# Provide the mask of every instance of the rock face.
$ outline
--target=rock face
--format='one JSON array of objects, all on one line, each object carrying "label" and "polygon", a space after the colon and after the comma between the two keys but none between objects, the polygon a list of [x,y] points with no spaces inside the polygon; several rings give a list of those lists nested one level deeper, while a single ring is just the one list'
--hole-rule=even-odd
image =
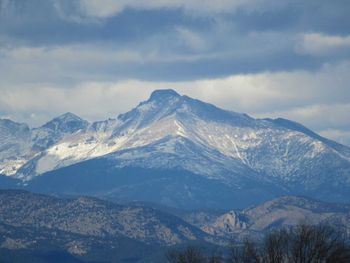
[{"label": "rock face", "polygon": [[[324,138],[309,130],[300,124],[285,119],[255,119],[244,114],[222,110],[212,105],[178,94],[172,90],[159,90],[152,93],[147,101],[142,102],[134,109],[113,119],[97,122],[91,124],[70,113],[59,117],[37,129],[22,128],[23,134],[19,140],[2,131],[0,138],[0,145],[4,145],[0,153],[0,172],[27,181],[28,189],[66,193],[91,194],[124,200],[157,201],[167,205],[187,208],[200,207],[208,207],[235,208],[258,203],[282,195],[304,195],[328,201],[350,202],[350,148]],[[108,185],[100,189],[93,189],[94,185],[79,185],[87,175],[94,182],[105,181],[108,174]],[[63,183],[74,185],[78,192],[65,190]],[[124,173],[131,174],[129,183],[119,176]],[[148,182],[143,175],[150,173],[151,177]],[[141,194],[149,190],[153,194],[148,196]],[[166,195],[161,193],[166,188]],[[3,124],[4,128],[12,126]],[[49,184],[55,180],[54,186]],[[62,178],[61,182],[55,178]]]},{"label": "rock face", "polygon": [[231,236],[236,233],[236,234],[241,232],[247,229],[247,223],[245,217],[242,217],[242,215],[234,211],[230,211],[230,212],[224,214],[218,217],[212,224],[203,226],[202,229],[206,232],[216,236],[220,236],[225,237]]},{"label": "rock face", "polygon": [[[248,236],[251,238],[256,236],[258,237],[267,231],[284,227],[292,227],[301,224],[309,224],[313,225],[324,224],[332,226],[350,238],[350,205],[326,203],[303,197],[289,196],[283,196],[253,207],[242,210],[232,211],[214,215],[209,214],[203,215],[203,212],[191,212],[182,216],[184,220],[200,228],[207,233],[221,237],[243,239]],[[202,214],[199,218],[198,213]]]}]

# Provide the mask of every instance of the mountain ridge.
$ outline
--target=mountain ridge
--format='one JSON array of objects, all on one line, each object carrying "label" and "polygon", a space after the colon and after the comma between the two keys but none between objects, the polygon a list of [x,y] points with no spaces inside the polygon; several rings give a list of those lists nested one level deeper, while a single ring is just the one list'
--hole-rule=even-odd
[{"label": "mountain ridge", "polygon": [[[349,239],[350,235],[350,205],[327,203],[305,197],[295,196],[284,196],[267,201],[254,206],[238,210],[215,211],[211,210],[180,210],[173,208],[160,207],[142,203],[132,203],[120,204],[85,196],[73,196],[61,197],[44,195],[20,190],[0,190],[0,243],[1,247],[7,247],[11,250],[15,250],[21,247],[27,249],[35,247],[35,243],[49,234],[51,242],[60,242],[60,246],[72,255],[79,256],[89,256],[88,251],[96,249],[96,241],[110,248],[111,243],[126,240],[156,247],[168,247],[196,242],[204,242],[214,245],[224,245],[234,241],[239,243],[244,241],[246,237],[261,239],[268,231],[285,227],[294,227],[302,223],[313,225],[325,224],[335,226]],[[32,229],[35,229],[34,239],[29,239],[21,234],[19,238],[14,238],[18,231],[26,233]],[[72,247],[72,237],[74,242]]]},{"label": "mountain ridge", "polygon": [[[324,138],[298,123],[283,119],[255,119],[245,114],[220,109],[213,105],[179,94],[172,90],[157,90],[152,93],[149,99],[138,104],[138,106],[114,119],[90,123],[71,113],[61,115],[62,125],[45,125],[53,128],[48,132],[48,127],[42,126],[40,132],[42,140],[28,140],[24,142],[25,154],[19,158],[7,158],[10,154],[0,158],[0,172],[12,171],[8,174],[27,181],[29,185],[31,180],[37,176],[45,176],[54,170],[57,175],[67,167],[74,165],[83,166],[85,162],[93,163],[94,159],[105,159],[110,163],[109,167],[117,177],[120,169],[137,167],[143,169],[146,174],[149,169],[162,170],[164,176],[169,179],[171,184],[178,184],[175,178],[168,178],[166,173],[171,174],[174,169],[181,173],[188,172],[202,177],[203,184],[210,188],[210,184],[218,182],[229,187],[231,191],[242,192],[246,190],[258,199],[265,200],[272,195],[289,194],[304,194],[326,200],[350,200],[350,148]],[[102,173],[108,172],[101,167],[95,170],[92,166],[91,174],[98,170]],[[26,133],[28,138],[33,138],[30,130]],[[50,123],[56,123],[61,118],[54,118]],[[112,189],[119,186],[111,184]]]}]

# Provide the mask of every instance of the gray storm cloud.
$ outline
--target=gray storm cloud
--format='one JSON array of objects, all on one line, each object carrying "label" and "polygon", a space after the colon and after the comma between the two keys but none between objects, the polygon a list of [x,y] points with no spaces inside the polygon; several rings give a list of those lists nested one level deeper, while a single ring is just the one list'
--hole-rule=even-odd
[{"label": "gray storm cloud", "polygon": [[72,111],[90,120],[104,119],[129,110],[140,101],[146,99],[154,89],[173,88],[181,93],[213,103],[226,109],[247,113],[257,117],[285,117],[298,121],[324,135],[350,145],[350,124],[347,117],[350,101],[349,89],[350,77],[350,2],[337,0],[320,3],[316,0],[304,1],[251,0],[245,1],[189,1],[175,0],[137,1],[87,0],[37,1],[0,0],[0,116],[26,122],[36,126],[63,112]]}]

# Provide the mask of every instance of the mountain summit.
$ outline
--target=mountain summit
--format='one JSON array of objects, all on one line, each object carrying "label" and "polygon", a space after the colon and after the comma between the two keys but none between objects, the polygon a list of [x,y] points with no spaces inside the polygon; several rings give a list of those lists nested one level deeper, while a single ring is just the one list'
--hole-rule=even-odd
[{"label": "mountain summit", "polygon": [[[73,114],[68,113],[54,119],[40,128],[25,131],[22,139],[18,141],[16,149],[24,149],[21,156],[17,150],[1,152],[2,156],[0,168],[1,173],[26,180],[29,188],[54,192],[75,193],[101,195],[120,200],[135,200],[156,202],[179,207],[240,207],[285,194],[299,194],[330,201],[350,201],[350,149],[316,134],[300,124],[284,119],[255,119],[245,114],[227,111],[210,104],[179,94],[172,90],[157,90],[152,93],[150,98],[128,112],[120,115],[116,118],[90,124]],[[12,149],[10,137],[1,137],[0,145],[10,145],[6,149]]]},{"label": "mountain summit", "polygon": [[88,122],[79,117],[72,113],[68,112],[66,113],[61,115],[48,122],[41,127],[44,128],[59,132],[68,133],[72,133],[82,129],[84,129],[88,126]]},{"label": "mountain summit", "polygon": [[177,93],[177,92],[171,89],[159,89],[161,90],[157,90],[153,91],[151,95],[149,100],[160,100],[168,98],[178,98],[182,96]]}]

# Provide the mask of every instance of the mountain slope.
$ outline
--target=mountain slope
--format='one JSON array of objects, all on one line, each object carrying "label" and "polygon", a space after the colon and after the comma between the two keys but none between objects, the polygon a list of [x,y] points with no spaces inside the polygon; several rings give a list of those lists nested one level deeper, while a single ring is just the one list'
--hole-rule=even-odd
[{"label": "mountain slope", "polygon": [[[239,206],[240,196],[252,195],[249,200],[264,200],[283,194],[300,194],[331,201],[350,201],[350,149],[317,135],[300,124],[285,119],[254,119],[245,114],[222,110],[212,105],[179,94],[171,90],[159,90],[152,93],[148,100],[140,103],[136,108],[116,118],[90,124],[75,116],[68,115],[68,120],[73,119],[73,125],[44,125],[42,129],[51,129],[59,131],[50,142],[46,139],[40,145],[44,150],[39,151],[16,170],[15,176],[28,180],[38,175],[44,175],[27,185],[45,185],[37,181],[48,181],[40,178],[54,173],[57,177],[66,173],[69,166],[88,166],[95,171],[94,181],[105,174],[118,175],[121,169],[138,168],[140,172],[139,177],[148,170],[162,170],[162,174],[171,179],[168,183],[174,186],[187,187],[181,180],[181,173],[199,175],[204,187],[213,190],[212,184],[226,185],[225,196],[236,197],[235,205]],[[112,184],[106,192],[113,192],[116,198],[128,195],[128,191],[135,191],[135,184],[126,186],[122,194],[115,194],[117,185]],[[101,167],[95,169],[91,166],[95,159],[99,164],[108,163],[105,168]],[[79,169],[74,168],[75,176],[84,176]],[[177,176],[170,178],[174,170],[179,171]],[[159,190],[161,182],[151,187]],[[195,197],[195,193],[190,191],[185,195]],[[214,198],[212,205],[222,202]],[[129,193],[136,199],[140,197]],[[144,190],[140,185],[136,189]],[[247,195],[241,195],[245,190]],[[195,203],[201,203],[198,198]]]},{"label": "mountain slope", "polygon": [[263,233],[272,229],[278,229],[284,227],[293,227],[302,224],[308,224],[315,225],[322,224],[332,226],[342,233],[348,238],[350,238],[350,205],[329,203],[321,202],[316,200],[298,196],[285,196],[276,198],[255,206],[241,210],[230,211],[221,213],[215,213],[203,211],[194,211],[182,213],[174,213],[189,223],[198,227],[209,234],[228,238],[233,237],[243,241],[245,237],[262,236]]},{"label": "mountain slope", "polygon": [[72,134],[80,130],[83,130],[87,128],[89,124],[88,122],[73,114],[69,112],[57,117],[38,128],[33,129],[32,132],[33,148],[39,150],[44,150],[61,140],[65,135]]},{"label": "mountain slope", "polygon": [[2,262],[8,256],[10,262],[17,258],[19,262],[28,262],[30,258],[34,259],[44,257],[41,262],[92,262],[164,262],[164,252],[173,245],[199,244],[218,248],[218,244],[227,245],[231,240],[242,241],[247,237],[252,238],[262,238],[266,232],[279,227],[292,227],[302,223],[315,225],[320,224],[327,224],[342,232],[346,238],[350,238],[350,205],[326,203],[303,197],[291,196],[283,196],[252,207],[234,211],[206,210],[192,211],[161,207],[144,203],[121,205],[89,197],[61,198],[15,190],[0,190],[0,249]]},{"label": "mountain slope", "polygon": [[25,191],[0,190],[0,254],[1,262],[136,262],[160,262],[164,262],[164,255],[169,246],[186,242],[203,242],[209,236],[195,227],[174,216],[155,209],[133,205],[126,205],[122,206],[88,197],[70,198],[60,198],[30,193]]},{"label": "mountain slope", "polygon": [[42,126],[37,128],[31,129],[25,124],[13,122],[13,121],[5,119],[0,119],[0,174],[1,174],[23,178],[31,178],[33,175],[26,175],[18,173],[19,169],[32,160],[35,160],[39,158],[47,148],[57,143],[65,137],[87,128],[88,122],[71,113],[67,113],[55,118]]},{"label": "mountain slope", "polygon": [[0,222],[15,227],[34,227],[68,232],[85,236],[117,238],[121,237],[134,239],[148,244],[165,245],[173,245],[192,240],[203,240],[208,237],[205,233],[176,217],[151,208],[136,206],[124,205],[124,206],[88,197],[81,197],[73,199],[66,199],[58,198],[21,191],[3,191],[0,191]]},{"label": "mountain slope", "polygon": [[12,121],[7,119],[0,119],[0,174],[4,174],[11,175],[15,174],[20,167],[24,164],[31,154],[31,150],[30,129],[26,124],[18,123]]},{"label": "mountain slope", "polygon": [[225,209],[234,207],[241,208],[256,203],[257,199],[262,200],[267,200],[272,198],[277,194],[279,195],[284,194],[278,187],[265,183],[256,184],[256,181],[240,178],[236,185],[229,185],[218,179],[212,179],[180,169],[167,169],[167,170],[132,167],[115,168],[115,162],[102,158],[87,161],[46,173],[31,180],[24,188],[36,192],[77,195],[82,194],[95,196],[120,202],[141,201],[160,203],[169,206],[178,207],[186,209],[219,207]]}]

